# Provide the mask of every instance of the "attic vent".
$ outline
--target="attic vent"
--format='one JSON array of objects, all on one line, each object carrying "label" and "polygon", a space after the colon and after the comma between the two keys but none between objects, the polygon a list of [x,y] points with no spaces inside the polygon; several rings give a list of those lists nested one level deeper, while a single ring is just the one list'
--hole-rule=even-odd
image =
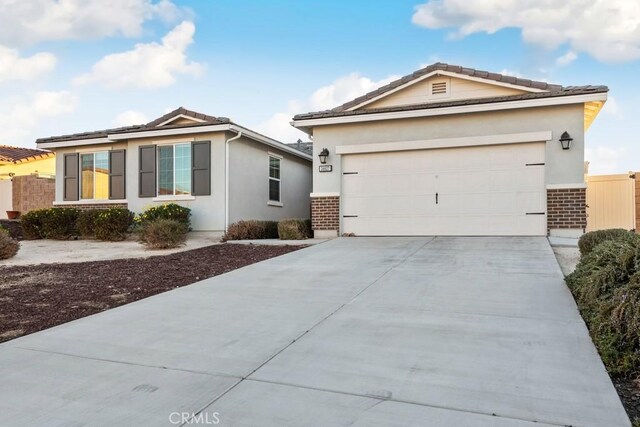
[{"label": "attic vent", "polygon": [[445,94],[447,93],[447,83],[445,82],[433,82],[431,86],[431,91],[432,95]]}]

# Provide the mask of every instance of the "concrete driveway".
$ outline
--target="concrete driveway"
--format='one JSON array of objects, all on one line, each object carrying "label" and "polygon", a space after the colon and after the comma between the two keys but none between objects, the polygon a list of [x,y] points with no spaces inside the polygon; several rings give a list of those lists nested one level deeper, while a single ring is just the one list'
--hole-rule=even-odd
[{"label": "concrete driveway", "polygon": [[542,425],[629,426],[629,421],[582,322],[546,238],[347,238],[334,240],[182,288],[0,345],[0,425],[178,425],[184,422],[196,424],[283,426],[320,425],[538,426]]}]

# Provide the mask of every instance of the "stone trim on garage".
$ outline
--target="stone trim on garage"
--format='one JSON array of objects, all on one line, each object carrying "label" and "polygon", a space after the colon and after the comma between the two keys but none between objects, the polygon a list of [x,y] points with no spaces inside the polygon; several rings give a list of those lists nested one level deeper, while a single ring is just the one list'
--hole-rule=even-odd
[{"label": "stone trim on garage", "polygon": [[337,235],[339,228],[339,215],[340,205],[339,196],[323,196],[319,197],[311,197],[312,230],[322,230],[335,231],[336,235]]},{"label": "stone trim on garage", "polygon": [[547,231],[555,229],[580,229],[584,231],[587,225],[586,204],[586,188],[547,188]]}]

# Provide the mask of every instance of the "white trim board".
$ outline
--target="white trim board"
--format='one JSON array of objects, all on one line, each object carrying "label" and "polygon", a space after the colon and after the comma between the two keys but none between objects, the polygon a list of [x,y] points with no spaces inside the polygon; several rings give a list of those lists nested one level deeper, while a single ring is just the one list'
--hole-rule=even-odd
[{"label": "white trim board", "polygon": [[193,121],[197,123],[203,123],[206,121],[201,119],[200,119],[189,116],[182,114],[178,114],[169,119],[166,120],[155,126],[156,127],[160,127],[172,122],[176,120],[181,118],[186,119]]},{"label": "white trim board", "polygon": [[607,93],[598,93],[594,94],[565,96],[527,100],[521,100],[469,105],[409,110],[405,111],[370,113],[320,118],[301,119],[290,122],[295,128],[306,128],[323,125],[352,123],[385,120],[414,118],[480,112],[551,106],[577,104],[594,101],[606,101],[607,97]]},{"label": "white trim board", "polygon": [[319,192],[313,192],[315,193],[310,193],[310,197],[312,198],[329,197],[339,197],[341,193],[337,192],[323,192],[325,193]]},{"label": "white trim board", "polygon": [[550,184],[546,185],[546,189],[582,189],[587,188],[587,184],[585,183],[570,183],[566,184]]},{"label": "white trim board", "polygon": [[367,100],[347,109],[346,111],[353,111],[384,98],[403,89],[434,76],[444,76],[462,79],[486,84],[520,90],[524,92],[531,92],[535,93],[542,92],[549,92],[546,90],[518,85],[472,76],[441,70],[436,70],[432,72],[415,79],[377,96]]},{"label": "white trim board", "polygon": [[89,139],[82,139],[67,141],[37,143],[37,148],[57,148],[72,147],[86,145],[101,144],[108,143],[113,141],[107,138],[93,138]]},{"label": "white trim board", "polygon": [[416,150],[464,147],[495,145],[536,142],[544,142],[552,140],[552,131],[541,131],[536,132],[481,136],[452,138],[425,140],[403,141],[367,144],[335,146],[336,154],[350,154]]}]

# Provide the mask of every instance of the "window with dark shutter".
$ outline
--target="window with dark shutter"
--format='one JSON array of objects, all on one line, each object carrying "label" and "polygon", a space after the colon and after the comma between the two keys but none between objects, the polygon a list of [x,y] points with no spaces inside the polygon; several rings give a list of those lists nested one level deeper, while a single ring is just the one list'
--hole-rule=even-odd
[{"label": "window with dark shutter", "polygon": [[64,154],[63,189],[63,201],[78,201],[78,156],[77,152],[72,154]]},{"label": "window with dark shutter", "polygon": [[139,197],[156,197],[156,145],[139,146]]},{"label": "window with dark shutter", "polygon": [[192,195],[196,196],[211,195],[211,145],[210,141],[197,141],[192,143],[192,153],[191,157],[192,165]]},{"label": "window with dark shutter", "polygon": [[109,152],[109,199],[126,199],[125,180],[126,163],[125,154],[125,150],[115,150]]}]

